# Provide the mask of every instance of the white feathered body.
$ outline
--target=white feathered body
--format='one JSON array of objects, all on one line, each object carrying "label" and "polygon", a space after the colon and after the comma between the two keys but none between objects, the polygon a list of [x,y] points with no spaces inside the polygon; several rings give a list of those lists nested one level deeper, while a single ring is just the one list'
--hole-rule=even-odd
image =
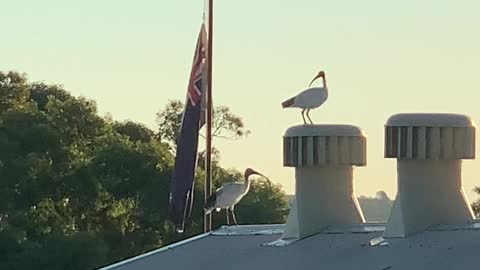
[{"label": "white feathered body", "polygon": [[326,101],[328,97],[328,88],[320,87],[313,87],[303,91],[296,96],[285,101],[282,104],[284,108],[291,108],[293,107],[305,109],[313,109],[318,107]]},{"label": "white feathered body", "polygon": [[250,183],[243,183],[231,182],[223,185],[223,186],[216,190],[216,198],[214,206],[218,212],[221,208],[222,209],[230,208],[239,202],[248,192],[250,187]]}]

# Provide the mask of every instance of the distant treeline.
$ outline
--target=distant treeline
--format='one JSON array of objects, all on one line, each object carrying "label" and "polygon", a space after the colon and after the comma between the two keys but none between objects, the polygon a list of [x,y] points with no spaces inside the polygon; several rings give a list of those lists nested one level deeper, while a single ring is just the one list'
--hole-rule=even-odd
[{"label": "distant treeline", "polygon": [[[390,214],[390,210],[393,204],[393,202],[387,195],[384,191],[378,191],[374,197],[362,196],[358,197],[359,203],[362,209],[366,221],[373,222],[386,222]],[[296,195],[288,195],[289,205],[291,206]]]}]

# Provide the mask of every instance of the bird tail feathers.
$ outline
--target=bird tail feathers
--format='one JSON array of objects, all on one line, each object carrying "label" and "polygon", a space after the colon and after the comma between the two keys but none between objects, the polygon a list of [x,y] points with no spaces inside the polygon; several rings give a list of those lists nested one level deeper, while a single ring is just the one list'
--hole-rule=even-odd
[{"label": "bird tail feathers", "polygon": [[283,102],[282,103],[282,107],[285,108],[289,107],[293,105],[295,100],[295,97],[293,97]]},{"label": "bird tail feathers", "polygon": [[207,214],[213,211],[216,207],[215,208],[216,198],[216,194],[213,194],[208,197],[207,196],[206,202],[204,206],[204,209]]}]

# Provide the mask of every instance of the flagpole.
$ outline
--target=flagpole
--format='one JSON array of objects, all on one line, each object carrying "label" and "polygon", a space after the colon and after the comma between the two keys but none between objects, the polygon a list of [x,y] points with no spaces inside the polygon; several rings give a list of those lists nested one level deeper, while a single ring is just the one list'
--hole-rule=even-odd
[{"label": "flagpole", "polygon": [[[205,174],[205,203],[208,196],[212,195],[212,168],[211,164],[212,144],[212,79],[213,53],[213,0],[208,0],[208,30],[207,73],[207,112],[206,119],[207,117],[206,144]],[[211,214],[204,214],[204,232],[208,232],[211,231],[212,223]]]}]

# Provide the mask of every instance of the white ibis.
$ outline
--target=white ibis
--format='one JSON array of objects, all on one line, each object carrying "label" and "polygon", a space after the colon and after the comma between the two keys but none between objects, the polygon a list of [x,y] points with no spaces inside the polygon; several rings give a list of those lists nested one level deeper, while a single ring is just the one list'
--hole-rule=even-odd
[{"label": "white ibis", "polygon": [[244,175],[244,179],[245,179],[243,183],[233,182],[226,183],[221,187],[216,190],[217,191],[207,198],[204,208],[206,213],[211,213],[215,208],[217,212],[222,209],[226,209],[226,214],[227,224],[230,225],[229,216],[229,211],[231,211],[232,215],[235,225],[237,225],[236,217],[234,212],[234,208],[237,203],[248,193],[250,186],[250,182],[249,177],[254,174],[259,175],[265,177],[265,176],[258,172],[250,168],[246,168]]},{"label": "white ibis", "polygon": [[[312,125],[313,123],[309,115],[309,111],[320,106],[327,100],[328,96],[328,90],[325,77],[325,72],[321,70],[311,82],[309,86],[310,88],[306,89],[296,96],[289,99],[281,103],[283,108],[302,108],[302,117],[305,125],[307,124],[304,116],[305,110],[308,119]],[[310,87],[314,81],[319,78],[323,78],[323,87]]]}]

